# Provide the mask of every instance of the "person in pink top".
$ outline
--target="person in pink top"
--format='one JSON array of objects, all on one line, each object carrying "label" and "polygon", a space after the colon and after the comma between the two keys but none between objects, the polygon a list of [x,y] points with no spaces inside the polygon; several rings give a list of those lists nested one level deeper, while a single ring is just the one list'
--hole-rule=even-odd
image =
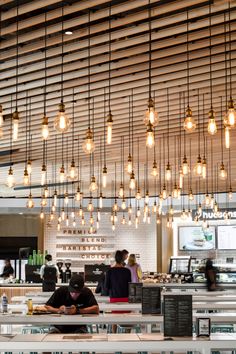
[{"label": "person in pink top", "polygon": [[127,262],[126,268],[128,268],[130,270],[131,274],[131,282],[136,283],[141,282],[142,278],[142,271],[140,266],[137,262],[136,259],[135,254],[130,254],[128,260],[128,264]]}]

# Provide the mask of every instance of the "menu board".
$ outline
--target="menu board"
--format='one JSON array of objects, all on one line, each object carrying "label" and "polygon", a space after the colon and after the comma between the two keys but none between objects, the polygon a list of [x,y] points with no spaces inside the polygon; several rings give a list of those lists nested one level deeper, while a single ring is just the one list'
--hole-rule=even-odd
[{"label": "menu board", "polygon": [[154,287],[143,286],[142,289],[142,314],[161,314],[161,291],[160,287],[158,287],[152,286]]},{"label": "menu board", "polygon": [[192,295],[164,295],[164,336],[192,336]]},{"label": "menu board", "polygon": [[223,226],[218,226],[217,233],[218,250],[219,249],[223,249],[227,250],[232,249],[236,249],[236,225],[224,225],[226,226],[221,225]]},{"label": "menu board", "polygon": [[215,227],[211,226],[205,229],[200,226],[181,226],[178,228],[178,232],[179,250],[196,251],[210,250],[215,249]]},{"label": "menu board", "polygon": [[103,281],[104,277],[104,275],[110,267],[109,265],[101,264],[89,264],[84,266],[85,276],[85,282],[96,282]]},{"label": "menu board", "polygon": [[142,288],[143,284],[141,283],[129,283],[129,302],[132,303],[141,303],[142,301]]}]

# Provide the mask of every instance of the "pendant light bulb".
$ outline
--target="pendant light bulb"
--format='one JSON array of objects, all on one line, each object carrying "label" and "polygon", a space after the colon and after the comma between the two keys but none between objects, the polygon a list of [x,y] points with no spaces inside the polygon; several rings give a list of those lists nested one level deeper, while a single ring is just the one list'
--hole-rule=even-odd
[{"label": "pendant light bulb", "polygon": [[68,228],[69,224],[69,218],[67,214],[66,219],[66,225]]},{"label": "pendant light bulb", "polygon": [[126,209],[126,202],[124,198],[122,201],[121,207],[123,211],[124,210]]},{"label": "pendant light bulb", "polygon": [[69,172],[69,177],[72,181],[73,180],[76,178],[76,172],[75,161],[72,159]]},{"label": "pendant light bulb", "polygon": [[165,175],[166,180],[169,181],[171,180],[171,167],[168,161],[166,168]]},{"label": "pendant light bulb", "polygon": [[46,181],[46,165],[44,164],[42,165],[41,174],[41,186],[44,186]]},{"label": "pendant light bulb", "polygon": [[113,206],[113,211],[116,212],[119,210],[118,203],[117,205],[117,201],[116,198]]},{"label": "pendant light bulb", "polygon": [[84,215],[82,215],[81,223],[84,227],[85,223]]},{"label": "pendant light bulb", "polygon": [[14,178],[13,171],[12,167],[10,167],[8,172],[7,181],[7,185],[10,189],[11,188],[15,185],[15,182]]},{"label": "pendant light bulb", "polygon": [[191,187],[189,190],[188,199],[191,201],[193,201],[194,198]]},{"label": "pendant light bulb", "polygon": [[69,201],[69,196],[67,192],[66,192],[64,196],[64,201],[65,205],[68,205]]},{"label": "pendant light bulb", "polygon": [[148,103],[148,107],[145,113],[144,118],[144,123],[147,127],[149,123],[149,122],[154,126],[158,125],[159,121],[158,114],[155,110],[154,100],[151,98],[149,98]]},{"label": "pendant light bulb", "polygon": [[213,209],[215,214],[216,213],[218,212],[218,205],[216,201],[215,201]]},{"label": "pendant light bulb", "polygon": [[32,173],[32,164],[31,160],[28,160],[27,163],[27,171],[29,175]]},{"label": "pendant light bulb", "polygon": [[198,211],[199,216],[201,216],[202,212],[202,207],[201,203],[199,203],[197,211]]},{"label": "pendant light bulb", "polygon": [[60,183],[63,183],[65,178],[65,170],[63,164],[60,169]]},{"label": "pendant light bulb", "polygon": [[167,199],[167,192],[165,184],[163,185],[162,196],[163,200]]},{"label": "pendant light bulb", "polygon": [[26,206],[28,208],[33,208],[34,207],[34,203],[32,198],[32,194],[30,192]]},{"label": "pendant light bulb", "polygon": [[106,188],[107,184],[107,167],[105,166],[103,167],[102,176],[102,184],[103,188]]},{"label": "pendant light bulb", "polygon": [[63,222],[65,219],[65,212],[63,207],[62,209],[61,214],[61,218]]},{"label": "pendant light bulb", "polygon": [[227,178],[227,171],[225,169],[223,162],[222,162],[220,167],[219,174],[219,178],[222,180],[226,180]]},{"label": "pendant light bulb", "polygon": [[213,109],[211,108],[209,112],[208,129],[208,133],[211,135],[215,135],[217,132],[217,128],[215,118],[215,113]]},{"label": "pendant light bulb", "polygon": [[126,224],[126,220],[124,215],[122,218],[121,224],[122,223],[124,226]]},{"label": "pendant light bulb", "polygon": [[207,173],[207,164],[205,156],[202,161],[202,178],[205,179],[206,179]]},{"label": "pendant light bulb", "polygon": [[100,193],[99,202],[99,208],[102,209],[103,207],[103,198],[102,193]]},{"label": "pendant light bulb", "polygon": [[132,158],[129,152],[127,163],[127,168],[126,169],[128,174],[131,174],[133,169],[132,162]]},{"label": "pendant light bulb", "polygon": [[91,129],[89,127],[86,133],[86,137],[85,139],[82,147],[84,152],[88,154],[92,154],[90,153],[94,152],[95,146],[93,139],[93,134]]},{"label": "pendant light bulb", "polygon": [[154,134],[154,130],[152,125],[149,120],[148,126],[147,124],[146,139],[146,146],[150,148],[154,147],[155,143]]},{"label": "pendant light bulb", "polygon": [[112,231],[115,231],[115,224],[113,222],[112,227]]},{"label": "pendant light bulb", "polygon": [[44,220],[44,214],[43,209],[41,209],[40,216],[41,221],[43,218]]},{"label": "pendant light bulb", "polygon": [[184,122],[184,129],[187,133],[191,133],[195,131],[196,127],[196,124],[194,119],[192,115],[192,111],[190,107],[188,105],[186,112],[186,116]]},{"label": "pendant light bulb", "polygon": [[187,175],[189,171],[189,168],[187,159],[186,154],[183,159],[182,168],[183,175]]},{"label": "pendant light bulb", "polygon": [[42,138],[43,140],[47,140],[49,136],[48,120],[49,119],[45,116],[44,116],[42,121],[41,132]]},{"label": "pendant light bulb", "polygon": [[72,224],[75,229],[76,226],[76,221],[77,220],[73,219],[73,224]]},{"label": "pendant light bulb", "polygon": [[60,231],[61,229],[61,225],[59,221],[58,220],[57,227],[57,231]]},{"label": "pendant light bulb", "polygon": [[138,187],[135,197],[137,200],[141,200],[142,196],[141,195],[140,189]]},{"label": "pendant light bulb", "polygon": [[43,196],[42,194],[41,205],[43,207],[47,206],[47,201],[44,194]]},{"label": "pendant light bulb", "polygon": [[19,126],[19,114],[17,110],[16,108],[16,110],[13,114],[12,116],[13,122],[13,135],[12,137],[13,141],[17,141],[18,140]]},{"label": "pendant light bulb", "polygon": [[194,168],[194,171],[195,175],[200,177],[202,174],[202,162],[201,157],[202,156],[198,155],[197,162]]},{"label": "pendant light bulb", "polygon": [[98,186],[97,185],[95,176],[92,176],[91,178],[89,190],[91,191],[89,192],[95,192],[97,190]]},{"label": "pendant light bulb", "polygon": [[55,189],[53,198],[54,200],[54,205],[56,208],[57,202],[57,192]]},{"label": "pendant light bulb", "polygon": [[112,119],[113,117],[110,111],[109,114],[107,116],[107,122],[106,120],[107,128],[107,144],[111,144],[112,142],[112,131],[113,119]]},{"label": "pendant light bulb", "polygon": [[208,207],[211,205],[211,198],[208,193],[205,195],[205,206]]},{"label": "pendant light bulb", "polygon": [[180,167],[179,176],[179,188],[182,189],[183,187],[183,180],[184,174],[183,173],[182,166]]},{"label": "pendant light bulb", "polygon": [[157,164],[156,160],[154,160],[152,169],[151,174],[153,177],[158,177],[158,171]]},{"label": "pendant light bulb", "polygon": [[54,124],[54,128],[60,133],[64,133],[68,131],[70,127],[70,121],[68,117],[65,112],[65,106],[63,102],[61,102],[58,107],[58,113],[56,118],[55,119]]},{"label": "pendant light bulb", "polygon": [[178,189],[176,184],[175,183],[174,188],[172,192],[172,196],[175,200],[176,199],[178,198]]},{"label": "pendant light bulb", "polygon": [[140,217],[141,215],[141,211],[139,206],[138,205],[137,212],[137,216]]},{"label": "pendant light bulb", "polygon": [[236,112],[234,106],[234,102],[231,96],[230,99],[228,103],[228,110],[224,118],[224,126],[230,128],[231,128],[235,127],[236,121]]},{"label": "pendant light bulb", "polygon": [[129,188],[132,190],[134,190],[136,185],[135,181],[135,177],[134,172],[133,170],[130,176]]},{"label": "pendant light bulb", "polygon": [[25,186],[29,185],[29,175],[26,167],[24,170],[23,183]]},{"label": "pendant light bulb", "polygon": [[124,190],[123,183],[120,184],[119,193],[119,198],[123,198],[124,196]]},{"label": "pendant light bulb", "polygon": [[231,186],[229,189],[228,196],[229,200],[232,200],[233,194]]},{"label": "pendant light bulb", "polygon": [[87,209],[88,211],[92,212],[94,209],[92,202],[92,200],[90,200],[88,204]]},{"label": "pendant light bulb", "polygon": [[227,125],[227,127],[225,127],[225,146],[228,150],[230,147],[230,129]]}]

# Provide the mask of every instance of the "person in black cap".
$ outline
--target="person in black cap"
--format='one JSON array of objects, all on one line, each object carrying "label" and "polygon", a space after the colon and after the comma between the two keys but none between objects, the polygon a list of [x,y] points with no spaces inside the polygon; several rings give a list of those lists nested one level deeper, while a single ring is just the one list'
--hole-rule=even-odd
[{"label": "person in black cap", "polygon": [[[81,314],[99,314],[99,308],[96,300],[91,290],[84,286],[84,280],[82,276],[76,273],[71,279],[68,286],[63,286],[57,289],[52,295],[47,302],[45,306],[46,310],[55,313],[63,313],[68,315]],[[53,331],[59,333],[86,333],[86,326],[72,325],[67,325],[59,326],[57,325]]]}]

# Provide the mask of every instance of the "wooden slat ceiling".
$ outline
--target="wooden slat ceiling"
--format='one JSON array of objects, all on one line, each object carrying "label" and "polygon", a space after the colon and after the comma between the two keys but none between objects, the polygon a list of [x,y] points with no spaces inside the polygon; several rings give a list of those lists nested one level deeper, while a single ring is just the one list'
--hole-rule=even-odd
[{"label": "wooden slat ceiling", "polygon": [[[23,179],[24,161],[26,157],[26,96],[31,100],[30,119],[31,124],[33,169],[32,184],[40,184],[40,173],[42,162],[42,143],[40,130],[43,113],[43,97],[45,86],[45,26],[47,31],[46,48],[46,90],[47,94],[46,111],[49,119],[50,135],[47,145],[48,180],[53,181],[52,166],[57,155],[58,172],[61,164],[62,139],[60,135],[54,131],[53,124],[60,99],[61,77],[61,48],[62,6],[64,6],[64,30],[71,30],[73,35],[64,35],[64,99],[66,110],[71,119],[74,89],[75,95],[75,150],[77,158],[78,137],[80,141],[80,158],[82,162],[84,180],[89,181],[89,157],[82,152],[81,146],[88,124],[88,11],[91,10],[91,96],[94,102],[94,126],[96,147],[95,154],[95,168],[96,174],[100,157],[100,140],[103,136],[104,124],[104,91],[108,92],[109,44],[109,0],[68,0],[63,2],[55,0],[19,0],[19,43],[18,110],[20,114],[20,129],[19,140],[14,143],[13,162],[17,186],[21,186]],[[184,108],[182,103],[180,115],[179,95],[186,92],[186,48],[187,10],[189,14],[190,86],[190,105],[197,121],[198,105],[198,92],[200,96],[200,121],[206,132],[207,114],[210,107],[209,54],[209,0],[151,0],[152,28],[152,91],[155,92],[156,106],[161,121],[156,129],[157,151],[157,159],[159,159],[160,139],[167,136],[167,87],[170,95],[170,137],[169,141],[170,161],[174,169],[176,144],[179,139],[180,122],[184,121]],[[148,7],[149,0],[112,0],[111,21],[111,103],[114,125],[112,145],[107,146],[107,166],[110,181],[114,180],[114,163],[117,163],[117,178],[119,184],[120,168],[120,142],[123,135],[125,143],[125,157],[127,161],[129,141],[129,97],[133,91],[134,112],[133,117],[134,141],[134,156],[137,176],[137,137],[140,141],[140,184],[143,185],[143,172],[145,160],[145,127],[143,121],[143,115],[146,109],[148,96],[148,60],[149,56]],[[15,108],[16,74],[16,23],[17,1],[1,0],[0,101],[3,107],[5,119],[3,130],[4,134],[0,141],[0,154],[10,148],[10,124],[11,102]],[[221,162],[220,134],[221,120],[221,96],[225,107],[226,98],[225,83],[225,47],[224,24],[225,12],[228,21],[228,0],[211,0],[212,21],[213,103],[217,115],[218,133],[213,139],[215,166]],[[1,157],[0,170],[0,191],[2,196],[27,196],[28,190],[16,191],[5,186],[8,167],[3,165],[9,163],[9,155],[3,153]],[[232,88],[235,95],[236,51],[236,0],[231,0],[231,28]],[[188,160],[190,141],[192,149],[192,165],[196,162],[198,149],[198,132],[186,136],[186,149]],[[65,165],[71,163],[72,134],[71,129],[63,138]],[[234,152],[236,147],[235,131],[232,131],[232,186],[235,190],[236,159]],[[149,172],[152,165],[153,151],[149,151]],[[201,152],[203,155],[203,128],[201,128]],[[225,164],[228,165],[228,151],[224,151]],[[225,183],[219,182],[218,189],[225,190]],[[34,189],[34,195],[40,195],[40,189]],[[205,191],[205,183],[201,183],[200,190]],[[57,135],[57,151],[55,151],[55,139]],[[182,131],[182,158],[184,148]],[[149,187],[154,194],[152,181]],[[210,149],[208,148],[208,161],[210,161]],[[197,182],[193,178],[193,190]],[[206,142],[210,147],[210,136]],[[228,28],[227,24],[227,41],[229,41]],[[209,186],[213,181],[209,176]],[[202,106],[203,96],[206,105]],[[67,160],[67,146],[69,151]],[[47,21],[45,25],[45,13]]]}]

